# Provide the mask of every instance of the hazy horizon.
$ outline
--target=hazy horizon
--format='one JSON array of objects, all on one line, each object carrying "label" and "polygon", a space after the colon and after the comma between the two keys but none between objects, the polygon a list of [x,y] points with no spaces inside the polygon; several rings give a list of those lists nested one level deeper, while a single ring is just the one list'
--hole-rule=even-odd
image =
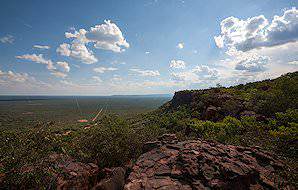
[{"label": "hazy horizon", "polygon": [[123,94],[105,95],[71,95],[57,95],[39,94],[0,94],[0,97],[27,97],[25,96],[34,97],[119,97],[124,96],[122,97],[128,96],[126,97],[141,96],[146,96],[150,97],[154,96],[161,97],[170,97],[174,95],[175,94]]}]

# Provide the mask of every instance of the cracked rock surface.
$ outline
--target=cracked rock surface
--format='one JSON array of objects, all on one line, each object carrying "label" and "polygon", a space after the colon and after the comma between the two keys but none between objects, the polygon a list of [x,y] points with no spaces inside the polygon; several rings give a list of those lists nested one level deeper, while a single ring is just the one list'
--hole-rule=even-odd
[{"label": "cracked rock surface", "polygon": [[263,151],[258,147],[250,147],[252,148],[238,146],[226,145],[214,142],[198,140],[178,142],[174,135],[166,135],[158,141],[148,143],[143,146],[147,152],[140,156],[133,168],[130,174],[124,189],[128,190],[151,189],[167,189],[171,190],[180,189],[188,190],[195,189],[281,189],[289,189],[277,175],[277,171],[283,169],[284,165],[268,152]]}]

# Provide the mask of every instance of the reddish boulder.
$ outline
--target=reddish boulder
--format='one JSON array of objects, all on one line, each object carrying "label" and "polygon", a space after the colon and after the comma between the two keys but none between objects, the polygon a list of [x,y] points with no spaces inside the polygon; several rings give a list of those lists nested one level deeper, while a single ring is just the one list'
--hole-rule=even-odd
[{"label": "reddish boulder", "polygon": [[51,174],[56,178],[56,181],[57,189],[63,190],[66,189],[89,189],[94,186],[98,179],[97,178],[99,171],[99,170],[98,166],[92,163],[85,163],[77,162],[73,159],[62,154],[53,154],[49,157],[49,161],[53,164],[51,165],[53,166],[48,169]]}]

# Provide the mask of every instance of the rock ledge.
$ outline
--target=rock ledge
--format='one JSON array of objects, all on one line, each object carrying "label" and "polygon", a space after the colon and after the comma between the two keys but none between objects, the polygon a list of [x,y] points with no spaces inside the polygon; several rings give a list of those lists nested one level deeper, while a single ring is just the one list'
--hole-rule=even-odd
[{"label": "rock ledge", "polygon": [[239,146],[225,145],[215,142],[197,140],[180,142],[172,135],[167,135],[163,138],[167,141],[162,141],[162,138],[157,141],[145,144],[144,148],[147,152],[140,156],[133,168],[130,174],[124,189],[128,190],[151,189],[169,189],[173,190],[183,189],[187,190],[194,189],[277,189],[281,187],[284,189],[289,189],[282,180],[278,176],[276,172],[284,167],[282,163],[269,153],[261,150],[258,146],[249,148]]}]

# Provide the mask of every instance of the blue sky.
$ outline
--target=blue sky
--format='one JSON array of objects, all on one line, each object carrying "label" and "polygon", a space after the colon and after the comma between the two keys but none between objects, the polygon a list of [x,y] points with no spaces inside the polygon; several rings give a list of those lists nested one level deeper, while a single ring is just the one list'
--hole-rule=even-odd
[{"label": "blue sky", "polygon": [[0,8],[0,94],[81,95],[139,94],[172,93],[176,90],[205,88],[212,87],[219,83],[225,86],[276,77],[284,73],[298,71],[298,2],[294,0],[205,0],[146,0],[68,1],[55,0],[47,1],[28,1],[2,0]]}]

